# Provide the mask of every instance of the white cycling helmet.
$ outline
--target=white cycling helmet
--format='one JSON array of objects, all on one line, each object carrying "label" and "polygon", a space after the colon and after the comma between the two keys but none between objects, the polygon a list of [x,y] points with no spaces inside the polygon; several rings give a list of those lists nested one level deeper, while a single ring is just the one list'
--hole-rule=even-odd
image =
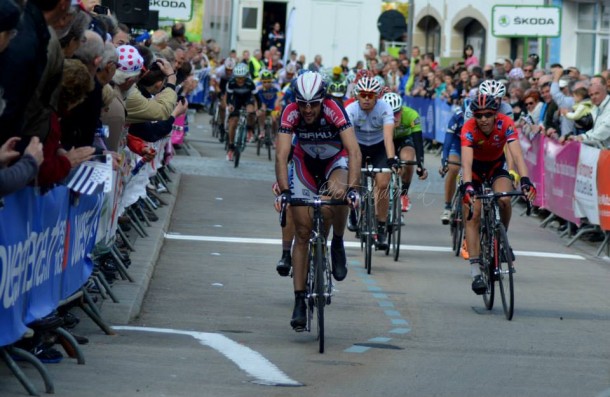
[{"label": "white cycling helmet", "polygon": [[394,113],[396,113],[400,111],[402,107],[402,101],[401,97],[397,94],[393,92],[390,92],[383,95],[382,99],[383,101],[389,104],[392,109]]},{"label": "white cycling helmet", "polygon": [[249,70],[247,66],[245,64],[241,63],[237,65],[236,65],[234,69],[233,73],[235,77],[245,77],[249,74]]},{"label": "white cycling helmet", "polygon": [[373,92],[379,95],[380,89],[381,91],[381,86],[378,81],[374,78],[365,76],[358,80],[356,87],[357,92]]},{"label": "white cycling helmet", "polygon": [[231,70],[235,68],[236,64],[235,60],[232,58],[230,57],[225,60],[224,65],[226,69],[230,69]]},{"label": "white cycling helmet", "polygon": [[495,80],[486,80],[482,82],[479,86],[479,94],[490,95],[497,99],[503,98],[506,94],[506,90],[505,86],[500,82]]},{"label": "white cycling helmet", "polygon": [[386,83],[383,77],[378,75],[373,78],[379,83],[382,88],[386,85]]},{"label": "white cycling helmet", "polygon": [[301,75],[293,82],[293,91],[295,94],[295,99],[298,101],[321,101],[324,97],[326,93],[326,85],[322,76],[322,75],[316,72],[309,72]]}]

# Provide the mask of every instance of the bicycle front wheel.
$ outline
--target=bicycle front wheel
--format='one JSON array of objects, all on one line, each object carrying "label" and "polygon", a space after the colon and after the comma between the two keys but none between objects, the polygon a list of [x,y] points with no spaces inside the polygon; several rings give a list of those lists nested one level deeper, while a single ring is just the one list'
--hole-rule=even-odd
[{"label": "bicycle front wheel", "polygon": [[372,261],[372,257],[373,235],[375,227],[374,220],[374,211],[373,196],[372,198],[373,191],[367,192],[366,205],[365,221],[366,226],[365,243],[365,267],[367,271],[367,274],[371,274]]},{"label": "bicycle front wheel", "polygon": [[245,148],[246,130],[245,126],[240,125],[237,130],[235,141],[234,160],[234,167],[236,168],[238,167],[241,154]]},{"label": "bicycle front wheel", "polygon": [[483,295],[484,304],[487,310],[492,310],[495,296],[494,273],[494,262],[492,257],[493,253],[490,249],[489,235],[485,228],[481,228],[481,272],[483,279],[487,286],[486,291]]},{"label": "bicycle front wheel", "polygon": [[315,302],[317,314],[317,323],[319,346],[319,352],[324,354],[324,308],[326,300],[325,293],[325,263],[324,246],[322,241],[317,241],[315,245],[314,263],[315,267],[315,275],[314,279],[315,281],[314,290],[316,294]]},{"label": "bicycle front wheel", "polygon": [[394,200],[393,211],[393,233],[392,244],[394,257],[394,261],[398,261],[400,250],[401,238],[402,220],[401,222],[402,211],[400,203],[400,189],[397,189]]},{"label": "bicycle front wheel", "polygon": [[505,316],[507,320],[511,321],[514,313],[514,296],[513,273],[513,265],[511,252],[507,236],[507,234],[503,225],[499,224],[496,230],[496,240],[497,254],[495,260],[497,261],[496,276],[499,284],[503,307]]}]

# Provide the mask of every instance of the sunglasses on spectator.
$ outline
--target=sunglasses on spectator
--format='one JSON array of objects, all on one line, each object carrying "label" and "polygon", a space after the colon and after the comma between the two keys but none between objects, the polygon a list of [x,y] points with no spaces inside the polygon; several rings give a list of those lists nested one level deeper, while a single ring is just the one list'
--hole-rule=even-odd
[{"label": "sunglasses on spectator", "polygon": [[536,78],[532,77],[532,79],[531,77],[532,81],[538,81],[539,79],[540,78]]},{"label": "sunglasses on spectator", "polygon": [[481,119],[484,117],[487,119],[493,118],[496,114],[495,112],[483,112],[479,113],[474,113],[474,117],[477,119]]},{"label": "sunglasses on spectator", "polygon": [[523,69],[524,72],[533,72],[533,69]]},{"label": "sunglasses on spectator", "polygon": [[377,97],[377,94],[373,92],[361,92],[358,94],[360,98],[367,99],[372,99]]},{"label": "sunglasses on spectator", "polygon": [[535,105],[535,102],[531,101],[527,102],[525,102],[526,107],[527,106],[531,106]]},{"label": "sunglasses on spectator", "polygon": [[303,100],[296,100],[297,105],[302,108],[310,107],[314,107],[320,105],[322,102],[322,100],[305,101]]}]

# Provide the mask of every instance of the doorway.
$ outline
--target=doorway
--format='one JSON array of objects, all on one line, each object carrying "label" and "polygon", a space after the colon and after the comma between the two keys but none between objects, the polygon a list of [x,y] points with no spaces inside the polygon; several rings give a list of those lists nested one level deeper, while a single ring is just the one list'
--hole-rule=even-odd
[{"label": "doorway", "polygon": [[[262,32],[261,39],[261,48],[263,52],[269,48],[269,34],[273,29],[274,23],[279,23],[282,34],[286,34],[287,2],[265,1],[263,3]],[[284,52],[284,48],[278,48],[283,55]],[[285,47],[286,43],[285,42],[281,45]]]}]

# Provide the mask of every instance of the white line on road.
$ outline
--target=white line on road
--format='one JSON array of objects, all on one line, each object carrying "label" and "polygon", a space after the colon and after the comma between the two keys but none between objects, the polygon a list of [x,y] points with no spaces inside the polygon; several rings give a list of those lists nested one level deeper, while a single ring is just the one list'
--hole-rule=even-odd
[{"label": "white line on road", "polygon": [[[171,240],[197,241],[204,242],[239,243],[252,244],[281,245],[281,239],[253,238],[232,237],[210,236],[186,235],[171,233],[166,233],[165,238]],[[586,260],[583,256],[571,254],[566,254],[547,252],[523,251],[514,250],[515,254],[521,256],[559,259]],[[439,252],[453,252],[450,247],[414,245],[409,245],[401,244],[401,250],[414,251]],[[345,241],[345,248],[360,248],[360,243]]]},{"label": "white line on road", "polygon": [[302,384],[290,378],[276,366],[259,353],[220,334],[159,328],[124,326],[114,326],[115,330],[137,331],[191,336],[197,340],[203,345],[213,348],[233,362],[244,371],[256,379],[255,383],[272,386],[302,386]]}]

